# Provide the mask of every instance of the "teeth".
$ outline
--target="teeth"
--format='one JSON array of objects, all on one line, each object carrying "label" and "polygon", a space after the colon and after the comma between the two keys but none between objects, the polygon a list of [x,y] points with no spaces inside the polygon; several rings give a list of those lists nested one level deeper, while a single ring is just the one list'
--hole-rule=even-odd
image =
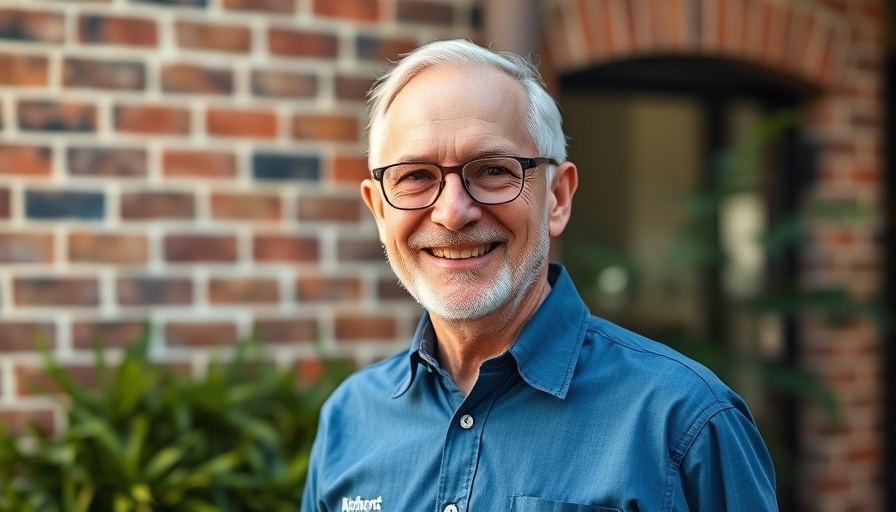
[{"label": "teeth", "polygon": [[458,250],[445,248],[433,248],[432,253],[437,257],[449,259],[463,259],[482,256],[487,252],[490,246],[486,245]]}]

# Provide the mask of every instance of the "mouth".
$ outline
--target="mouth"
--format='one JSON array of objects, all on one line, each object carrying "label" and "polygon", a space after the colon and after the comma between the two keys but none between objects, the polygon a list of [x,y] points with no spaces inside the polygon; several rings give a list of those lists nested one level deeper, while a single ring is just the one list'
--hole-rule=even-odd
[{"label": "mouth", "polygon": [[498,243],[485,244],[458,249],[454,248],[440,247],[434,247],[426,249],[427,252],[435,257],[439,258],[455,260],[474,258],[483,256],[496,248]]}]

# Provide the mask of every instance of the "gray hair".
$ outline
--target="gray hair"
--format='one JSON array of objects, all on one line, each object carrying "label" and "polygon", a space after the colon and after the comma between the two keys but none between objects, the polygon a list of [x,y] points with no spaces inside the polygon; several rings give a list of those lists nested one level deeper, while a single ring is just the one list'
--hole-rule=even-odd
[{"label": "gray hair", "polygon": [[412,79],[430,67],[441,65],[484,65],[493,67],[516,79],[523,87],[529,100],[527,120],[527,131],[540,154],[527,156],[540,156],[552,158],[558,162],[566,161],[566,138],[562,130],[562,119],[557,103],[548,93],[536,67],[525,59],[515,54],[491,51],[466,40],[449,40],[429,43],[404,56],[397,64],[377,80],[369,95],[368,154],[374,141],[382,140],[382,121],[388,109],[398,92]]}]

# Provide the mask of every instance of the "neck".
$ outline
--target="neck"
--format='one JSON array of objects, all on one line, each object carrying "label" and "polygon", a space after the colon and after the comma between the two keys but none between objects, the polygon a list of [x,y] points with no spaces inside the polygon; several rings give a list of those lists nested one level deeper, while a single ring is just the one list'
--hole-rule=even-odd
[{"label": "neck", "polygon": [[455,383],[465,396],[469,394],[476,382],[481,364],[486,360],[506,352],[548,295],[551,288],[545,275],[531,287],[517,307],[507,307],[508,311],[499,310],[486,317],[475,320],[446,320],[435,317],[430,317],[438,340],[437,354],[440,364],[451,376]]}]

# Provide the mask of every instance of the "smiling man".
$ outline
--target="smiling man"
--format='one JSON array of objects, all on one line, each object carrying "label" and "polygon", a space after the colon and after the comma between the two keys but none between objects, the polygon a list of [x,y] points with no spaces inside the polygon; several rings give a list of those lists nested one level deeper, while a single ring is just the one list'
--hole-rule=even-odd
[{"label": "smiling man", "polygon": [[369,137],[370,178],[361,183],[361,193],[376,222],[389,264],[403,285],[425,309],[409,349],[353,375],[334,393],[323,409],[303,501],[303,511],[516,511],[553,512],[723,510],[776,511],[773,470],[766,449],[744,402],[705,368],[662,345],[590,315],[562,266],[548,263],[550,239],[561,234],[570,216],[578,170],[567,158],[560,114],[533,67],[516,56],[495,53],[462,40],[427,44],[404,58],[376,83],[371,95]]}]

